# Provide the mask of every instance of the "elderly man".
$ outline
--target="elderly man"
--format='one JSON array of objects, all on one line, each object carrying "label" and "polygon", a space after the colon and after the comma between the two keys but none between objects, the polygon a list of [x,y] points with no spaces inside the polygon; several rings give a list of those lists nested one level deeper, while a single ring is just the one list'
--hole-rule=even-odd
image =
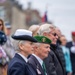
[{"label": "elderly man", "polygon": [[19,30],[16,30],[15,34],[11,37],[19,42],[15,45],[18,45],[16,46],[17,50],[17,52],[14,57],[11,61],[8,66],[8,72],[7,70],[8,73],[6,74],[11,75],[35,75],[31,69],[30,71],[30,67],[29,69],[27,63],[26,65],[28,54],[29,56],[32,52],[33,48],[32,49],[33,45],[32,47],[32,42],[37,42],[37,40],[36,39],[32,37],[32,32],[27,30],[21,29],[17,29]]},{"label": "elderly man", "polygon": [[38,41],[39,42],[34,44],[34,49],[33,54],[29,57],[28,62],[28,63],[32,68],[35,72],[36,74],[37,75],[47,75],[47,74],[44,62],[43,61],[48,55],[48,54],[50,51],[50,45],[49,45],[51,42],[51,40],[44,36],[35,36],[35,37]]},{"label": "elderly man", "polygon": [[[51,24],[44,24],[42,25],[41,25],[38,31],[38,34],[41,35],[45,36],[51,40],[53,42],[50,44],[51,48],[50,46],[51,50],[51,53],[50,51],[48,57],[44,60],[46,67],[48,75],[65,75],[64,67],[63,67],[61,59],[63,58],[60,59],[59,52],[57,50],[57,45],[56,47],[58,36],[56,33],[56,31],[55,26],[54,26]],[[61,55],[61,54],[60,53],[60,55]]]}]

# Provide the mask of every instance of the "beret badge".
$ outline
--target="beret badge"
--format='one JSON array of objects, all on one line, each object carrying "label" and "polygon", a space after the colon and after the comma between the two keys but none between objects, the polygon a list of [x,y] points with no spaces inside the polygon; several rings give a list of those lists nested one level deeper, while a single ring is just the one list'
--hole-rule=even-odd
[{"label": "beret badge", "polygon": [[46,38],[42,38],[42,42],[45,42],[46,40]]}]

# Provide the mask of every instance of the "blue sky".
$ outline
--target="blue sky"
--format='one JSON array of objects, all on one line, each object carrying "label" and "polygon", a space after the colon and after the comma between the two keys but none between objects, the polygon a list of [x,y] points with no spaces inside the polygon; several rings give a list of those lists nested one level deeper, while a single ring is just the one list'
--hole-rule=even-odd
[{"label": "blue sky", "polygon": [[71,31],[75,31],[75,0],[16,0],[20,2],[19,3],[23,5],[23,9],[27,8],[27,4],[28,2],[32,2],[32,8],[35,9],[39,10],[41,16],[44,15],[45,9],[46,11],[46,5],[48,8],[47,7],[48,14],[47,12],[48,17],[48,21],[49,20],[53,21],[54,24],[60,28],[62,32],[66,37],[68,40],[71,40]]}]

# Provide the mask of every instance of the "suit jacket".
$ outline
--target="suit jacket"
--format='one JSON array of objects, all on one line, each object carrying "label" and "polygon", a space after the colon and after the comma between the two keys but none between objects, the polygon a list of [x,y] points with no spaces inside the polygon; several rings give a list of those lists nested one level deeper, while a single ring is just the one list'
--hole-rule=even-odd
[{"label": "suit jacket", "polygon": [[40,64],[36,58],[35,56],[31,55],[29,58],[27,63],[32,67],[36,74],[37,75],[44,75],[43,69],[42,68]]},{"label": "suit jacket", "polygon": [[46,67],[48,75],[64,75],[63,72],[62,66],[61,65],[57,57],[53,51],[50,51],[50,52],[47,58],[44,60]]},{"label": "suit jacket", "polygon": [[7,75],[35,75],[31,68],[29,68],[29,67],[25,61],[19,54],[15,54],[14,58],[11,60],[8,66]]},{"label": "suit jacket", "polygon": [[70,54],[72,66],[73,73],[75,73],[75,53],[71,52],[71,48],[73,45],[73,43],[72,42],[68,42],[66,46],[67,47],[69,48],[70,52]]}]

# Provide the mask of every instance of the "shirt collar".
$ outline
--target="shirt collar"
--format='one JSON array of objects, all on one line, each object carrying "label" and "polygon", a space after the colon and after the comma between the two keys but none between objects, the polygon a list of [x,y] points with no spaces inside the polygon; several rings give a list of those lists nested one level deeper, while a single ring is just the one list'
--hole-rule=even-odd
[{"label": "shirt collar", "polygon": [[38,57],[37,55],[33,54],[32,55],[36,57],[36,58],[42,67],[43,60]]},{"label": "shirt collar", "polygon": [[24,59],[27,63],[27,58],[23,55],[21,53],[17,53]]}]

